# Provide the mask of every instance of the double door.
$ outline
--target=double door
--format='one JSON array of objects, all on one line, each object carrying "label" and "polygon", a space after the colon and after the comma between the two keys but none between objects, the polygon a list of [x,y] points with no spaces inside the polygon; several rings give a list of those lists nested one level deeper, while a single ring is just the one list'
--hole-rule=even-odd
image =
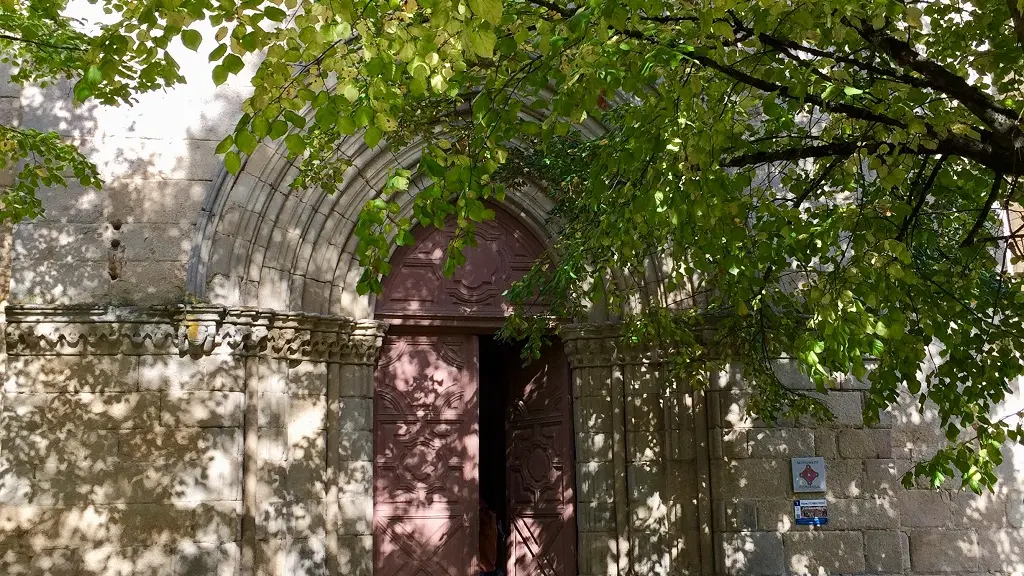
[{"label": "double door", "polygon": [[[524,366],[517,356],[485,359],[502,363],[481,372],[480,338],[473,335],[404,335],[387,337],[375,376],[374,421],[374,530],[375,576],[478,576],[481,451],[504,450],[506,538],[505,573],[511,576],[576,576],[576,544],[572,412],[567,363],[559,346],[548,347],[539,359]],[[480,445],[480,417],[503,419],[505,446]],[[500,414],[480,414],[480,393],[500,389],[503,396]]]}]

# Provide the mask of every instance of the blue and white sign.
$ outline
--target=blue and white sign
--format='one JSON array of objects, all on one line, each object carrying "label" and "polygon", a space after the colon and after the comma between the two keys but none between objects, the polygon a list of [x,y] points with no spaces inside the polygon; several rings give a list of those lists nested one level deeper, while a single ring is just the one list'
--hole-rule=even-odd
[{"label": "blue and white sign", "polygon": [[827,501],[824,499],[794,500],[794,511],[795,523],[798,525],[822,526],[828,524]]}]

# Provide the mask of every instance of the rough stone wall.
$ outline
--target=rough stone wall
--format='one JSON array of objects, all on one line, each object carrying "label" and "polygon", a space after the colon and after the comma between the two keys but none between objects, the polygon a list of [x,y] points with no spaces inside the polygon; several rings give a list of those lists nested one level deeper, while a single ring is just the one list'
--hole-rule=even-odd
[{"label": "rough stone wall", "polygon": [[[1009,457],[1002,470],[1001,482],[994,493],[980,496],[959,492],[951,485],[940,490],[903,488],[899,479],[915,460],[929,456],[941,442],[927,413],[922,417],[909,402],[884,415],[879,426],[866,427],[861,419],[865,384],[848,379],[826,397],[837,417],[830,426],[789,424],[771,427],[743,416],[746,387],[737,371],[718,374],[709,393],[713,518],[718,574],[794,575],[801,574],[937,574],[1014,574],[1024,570],[1024,522],[1018,449],[1007,449]],[[826,463],[828,493],[796,495],[792,492],[790,457],[823,456]],[[793,499],[827,497],[829,524],[823,527],[796,526],[793,521]],[[776,365],[777,374],[791,387],[811,390],[810,383],[785,361]]]},{"label": "rough stone wall", "polygon": [[268,576],[339,573],[368,574],[372,557],[369,546],[372,512],[368,448],[356,441],[369,431],[368,393],[381,332],[378,324],[220,308],[122,310],[15,307],[8,310],[6,379],[0,406],[0,574],[162,575],[259,574]]}]

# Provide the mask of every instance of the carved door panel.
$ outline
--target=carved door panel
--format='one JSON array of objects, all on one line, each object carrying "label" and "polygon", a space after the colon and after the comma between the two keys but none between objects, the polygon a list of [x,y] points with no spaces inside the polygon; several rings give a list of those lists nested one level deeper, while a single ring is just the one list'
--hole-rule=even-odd
[{"label": "carved door panel", "polygon": [[509,576],[576,576],[576,531],[574,497],[574,441],[568,364],[561,346],[551,346],[544,350],[541,358],[523,368],[521,359],[515,358],[508,365],[515,368],[509,374],[509,414],[507,426],[507,483],[510,527],[508,569]]},{"label": "carved door panel", "polygon": [[375,376],[374,417],[374,532],[375,576],[471,576],[476,565],[478,518],[477,465],[478,461],[477,340],[472,336],[444,336],[400,336],[387,338]]}]

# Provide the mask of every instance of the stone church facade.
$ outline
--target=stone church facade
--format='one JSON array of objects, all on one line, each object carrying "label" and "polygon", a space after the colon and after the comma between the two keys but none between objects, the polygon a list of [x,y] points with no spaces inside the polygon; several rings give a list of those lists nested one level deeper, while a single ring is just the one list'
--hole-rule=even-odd
[{"label": "stone church facade", "polygon": [[[295,169],[279,149],[263,145],[234,177],[223,171],[212,151],[234,122],[244,85],[216,89],[199,79],[174,92],[145,96],[133,109],[71,108],[68,85],[0,89],[2,121],[59,132],[80,143],[108,179],[104,190],[44,190],[47,217],[4,231],[3,389],[0,398],[0,574],[157,575],[469,576],[476,553],[480,499],[489,499],[507,520],[510,575],[621,576],[636,574],[1016,574],[1024,572],[1024,451],[1008,446],[1001,485],[986,495],[901,487],[899,476],[941,441],[929,415],[900,405],[871,428],[861,420],[865,383],[846,380],[826,398],[838,416],[830,425],[770,427],[744,416],[745,387],[740,369],[711,374],[706,390],[666,378],[658,352],[622,347],[614,324],[599,313],[566,328],[539,361],[526,367],[491,337],[505,312],[500,294],[550,241],[549,200],[535,190],[513,190],[464,266],[451,280],[437,273],[444,232],[419,230],[416,245],[395,252],[394,269],[379,297],[357,295],[354,227],[359,209],[382,189],[389,168],[415,163],[415,150],[366,149],[360,141],[340,152],[353,161],[338,194],[288,189]],[[829,523],[821,528],[795,525],[790,458],[821,455],[826,462]],[[782,359],[776,369],[794,387],[807,385]],[[1019,411],[1020,395],[999,410]],[[410,197],[395,199],[409,213]]]}]

